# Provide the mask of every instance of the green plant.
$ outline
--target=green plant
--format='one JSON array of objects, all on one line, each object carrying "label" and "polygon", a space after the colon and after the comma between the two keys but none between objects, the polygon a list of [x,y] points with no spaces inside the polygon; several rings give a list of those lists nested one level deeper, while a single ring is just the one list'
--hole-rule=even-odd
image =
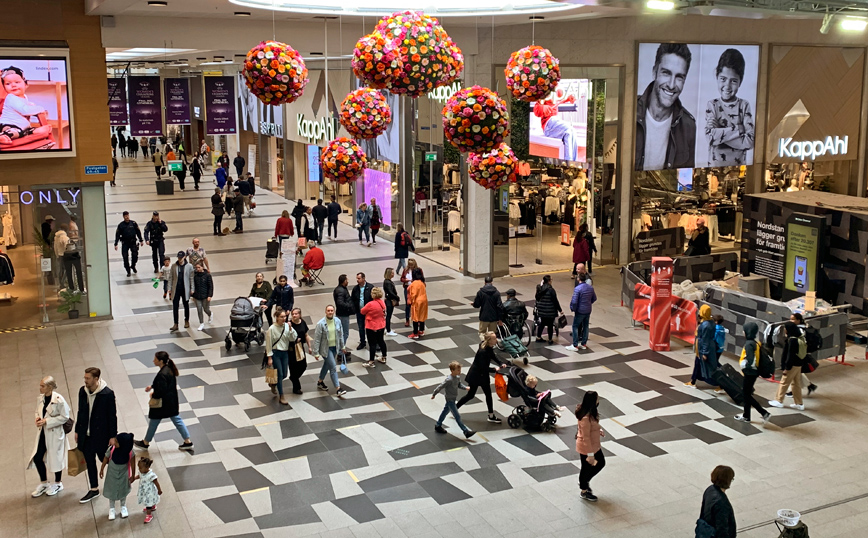
[{"label": "green plant", "polygon": [[530,105],[529,103],[512,98],[510,102],[510,146],[519,160],[528,160],[529,156],[529,123]]},{"label": "green plant", "polygon": [[457,148],[447,141],[444,141],[443,145],[444,149],[444,158],[445,164],[459,164],[460,157],[460,153]]},{"label": "green plant", "polygon": [[78,291],[61,290],[59,295],[61,302],[57,310],[60,313],[67,313],[72,310],[76,310],[75,305],[82,302],[82,293]]},{"label": "green plant", "polygon": [[45,240],[42,235],[40,227],[34,225],[33,237],[34,243],[41,249],[43,258],[47,258],[51,257],[51,246]]}]

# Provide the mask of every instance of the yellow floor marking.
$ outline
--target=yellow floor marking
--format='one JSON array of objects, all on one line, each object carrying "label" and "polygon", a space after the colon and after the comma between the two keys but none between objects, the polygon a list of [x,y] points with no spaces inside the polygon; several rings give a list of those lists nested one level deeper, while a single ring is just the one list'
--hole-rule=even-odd
[{"label": "yellow floor marking", "polygon": [[610,418],[611,421],[614,422],[620,426],[626,428],[626,426],[620,422],[613,418]]},{"label": "yellow floor marking", "polygon": [[264,488],[260,488],[246,491],[240,492],[240,495],[244,495],[261,491],[270,489],[267,487],[262,487]]},{"label": "yellow floor marking", "polygon": [[352,429],[360,427],[360,425],[352,425],[350,426],[345,427],[341,428],[338,428],[337,431],[340,431]]},{"label": "yellow floor marking", "polygon": [[359,482],[359,480],[352,471],[348,470],[347,472],[352,479],[357,483]]}]

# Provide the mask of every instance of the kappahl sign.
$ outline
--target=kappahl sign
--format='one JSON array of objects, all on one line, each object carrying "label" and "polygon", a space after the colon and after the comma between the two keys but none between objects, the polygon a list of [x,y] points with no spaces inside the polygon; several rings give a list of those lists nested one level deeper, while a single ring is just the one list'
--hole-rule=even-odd
[{"label": "kappahl sign", "polygon": [[337,120],[328,118],[321,118],[317,121],[313,121],[307,120],[305,114],[297,114],[297,132],[299,136],[305,138],[308,143],[316,143],[322,140],[330,140],[334,138],[337,130]]},{"label": "kappahl sign", "polygon": [[825,140],[805,141],[795,141],[791,138],[783,138],[779,139],[778,155],[782,157],[802,159],[808,161],[812,161],[822,156],[828,155],[835,156],[848,154],[848,136],[840,137],[827,136]]}]

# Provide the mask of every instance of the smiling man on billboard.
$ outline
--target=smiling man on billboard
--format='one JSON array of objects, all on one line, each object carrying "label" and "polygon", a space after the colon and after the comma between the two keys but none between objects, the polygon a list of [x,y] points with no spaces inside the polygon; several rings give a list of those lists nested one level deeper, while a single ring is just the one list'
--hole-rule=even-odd
[{"label": "smiling man on billboard", "polygon": [[696,123],[694,116],[682,104],[680,98],[690,66],[692,56],[687,44],[663,43],[658,47],[653,68],[653,80],[638,98],[636,120],[636,170],[653,170],[679,168],[694,168]]}]

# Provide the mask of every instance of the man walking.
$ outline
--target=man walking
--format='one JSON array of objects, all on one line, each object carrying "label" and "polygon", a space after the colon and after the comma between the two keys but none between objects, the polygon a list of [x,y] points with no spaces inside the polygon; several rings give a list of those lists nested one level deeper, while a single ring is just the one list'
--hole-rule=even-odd
[{"label": "man walking", "polygon": [[173,305],[173,315],[174,323],[169,332],[177,331],[179,328],[179,311],[180,303],[183,302],[185,314],[185,321],[184,328],[189,328],[189,299],[191,294],[195,289],[193,264],[187,263],[185,251],[179,251],[177,254],[177,262],[171,267],[169,275],[169,297],[172,301]]},{"label": "man walking", "polygon": [[159,273],[165,256],[165,244],[164,233],[168,231],[167,225],[160,217],[158,211],[154,211],[151,220],[146,224],[144,234],[144,241],[152,248],[152,259],[155,273]]},{"label": "man walking", "polygon": [[[328,237],[331,239],[337,240],[338,219],[342,211],[341,205],[337,203],[334,195],[332,195],[330,203],[327,206],[328,213],[327,217],[328,221]],[[332,228],[334,228],[333,236],[332,233]]]},{"label": "man walking", "polygon": [[[350,293],[348,289],[348,279],[347,275],[343,274],[339,276],[339,284],[333,291],[333,296],[335,303],[335,307],[336,315],[341,322],[343,341],[347,343],[349,336],[349,329],[350,317],[355,311]],[[364,331],[360,332],[364,335]]]},{"label": "man walking", "polygon": [[198,237],[194,237],[192,241],[192,247],[187,249],[186,255],[188,263],[192,264],[194,266],[201,261],[203,262],[206,270],[210,273],[210,265],[204,249],[200,247],[200,241]]},{"label": "man walking", "polygon": [[250,183],[245,179],[239,179],[235,184],[237,192],[240,193],[242,201],[242,210],[247,213],[248,217],[250,214],[250,201],[252,193],[250,187]]},{"label": "man walking", "polygon": [[131,276],[131,271],[137,273],[136,266],[138,259],[138,247],[144,245],[142,234],[136,222],[130,219],[129,212],[124,210],[123,215],[123,221],[118,225],[115,236],[114,245],[115,252],[118,250],[118,243],[121,242],[122,246],[122,256],[127,277]]},{"label": "man walking", "polygon": [[317,243],[321,245],[323,238],[323,232],[326,219],[329,217],[329,209],[323,204],[323,200],[319,198],[317,205],[312,208],[312,214],[317,237]]},{"label": "man walking", "polygon": [[360,311],[366,304],[372,300],[371,293],[373,289],[373,285],[366,282],[366,278],[364,272],[360,272],[356,274],[357,284],[353,289],[351,297],[353,309],[356,316],[357,324],[360,335],[360,343],[357,349],[362,351],[366,346],[365,317]]},{"label": "man walking", "polygon": [[238,179],[243,179],[243,172],[246,162],[244,158],[242,157],[241,152],[237,152],[236,156],[233,161],[233,164],[236,170]]},{"label": "man walking", "polygon": [[[234,197],[232,198],[233,210],[235,213],[236,225],[234,230],[231,231],[234,233],[243,233],[243,217],[245,206],[244,198],[241,194],[240,187],[236,186],[234,189]],[[239,181],[236,185],[247,184],[243,181]]]},{"label": "man walking", "polygon": [[586,272],[579,275],[579,283],[575,288],[570,304],[570,308],[574,313],[574,317],[572,329],[572,345],[566,346],[566,350],[571,351],[583,350],[587,349],[587,345],[589,326],[589,320],[592,310],[592,305],[597,299],[595,292],[592,286],[587,283],[588,278]]},{"label": "man walking", "polygon": [[479,309],[479,333],[480,341],[484,341],[486,332],[496,332],[498,324],[501,318],[503,305],[500,293],[492,283],[494,279],[490,276],[486,276],[484,282],[484,286],[479,289],[473,302],[472,306]]},{"label": "man walking", "polygon": [[84,370],[84,386],[80,389],[78,397],[78,409],[75,426],[75,440],[85,459],[90,490],[78,501],[83,504],[88,502],[99,496],[97,464],[97,456],[102,460],[110,444],[117,436],[117,421],[116,402],[114,393],[101,378],[100,368],[90,367]]},{"label": "man walking", "polygon": [[221,195],[221,188],[215,188],[215,192],[211,197],[211,212],[214,217],[213,224],[213,235],[219,236],[223,236],[222,229],[222,219],[225,212],[224,205]]}]

